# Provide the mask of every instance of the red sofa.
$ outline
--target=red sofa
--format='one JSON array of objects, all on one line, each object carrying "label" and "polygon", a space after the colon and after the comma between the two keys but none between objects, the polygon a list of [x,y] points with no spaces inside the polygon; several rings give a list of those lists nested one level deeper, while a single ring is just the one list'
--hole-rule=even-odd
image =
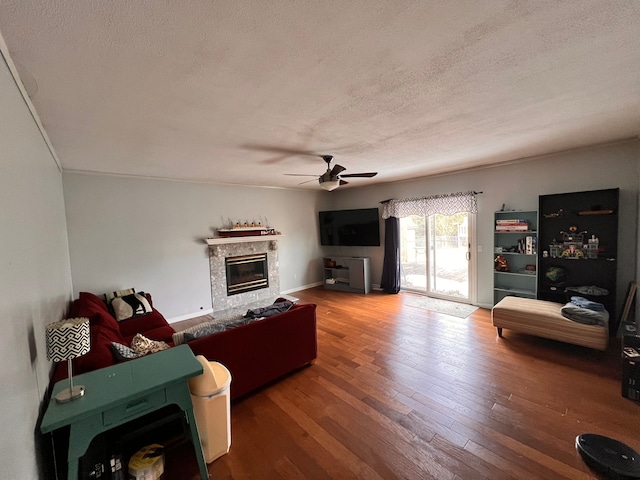
[{"label": "red sofa", "polygon": [[[202,355],[211,360],[220,362],[230,370],[232,376],[231,399],[236,399],[290,372],[312,362],[317,356],[316,304],[296,304],[288,311],[280,314],[191,341],[187,343],[196,355]],[[70,307],[69,317],[86,317],[90,319],[91,329],[91,349],[88,354],[74,360],[74,375],[113,365],[116,361],[111,349],[111,341],[130,346],[132,339],[138,332],[150,339],[164,341],[173,346],[172,336],[176,331],[153,306],[151,296],[146,294],[152,309],[152,313],[118,322],[109,311],[105,302],[98,296],[82,291]],[[56,364],[52,380],[54,383],[67,377],[66,363]]]}]

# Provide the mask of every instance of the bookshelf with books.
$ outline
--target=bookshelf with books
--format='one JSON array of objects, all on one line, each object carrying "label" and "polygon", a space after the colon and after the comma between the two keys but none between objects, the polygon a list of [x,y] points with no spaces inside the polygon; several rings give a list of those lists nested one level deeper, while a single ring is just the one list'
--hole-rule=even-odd
[{"label": "bookshelf with books", "polygon": [[494,213],[494,305],[506,296],[515,296],[529,298],[537,298],[537,236],[538,212],[534,210],[501,210]]}]

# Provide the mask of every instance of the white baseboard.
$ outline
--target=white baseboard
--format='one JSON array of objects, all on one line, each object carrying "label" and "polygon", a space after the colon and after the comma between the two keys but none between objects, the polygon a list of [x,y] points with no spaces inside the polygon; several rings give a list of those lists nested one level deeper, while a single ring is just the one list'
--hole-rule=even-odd
[{"label": "white baseboard", "polygon": [[314,283],[301,286],[281,292],[283,295],[312,288],[314,287],[323,285],[323,282],[319,281],[321,282],[316,282]]},{"label": "white baseboard", "polygon": [[211,309],[206,309],[191,313],[167,319],[167,321],[169,324],[178,322],[202,316],[207,315],[213,312],[213,311],[212,307]]}]

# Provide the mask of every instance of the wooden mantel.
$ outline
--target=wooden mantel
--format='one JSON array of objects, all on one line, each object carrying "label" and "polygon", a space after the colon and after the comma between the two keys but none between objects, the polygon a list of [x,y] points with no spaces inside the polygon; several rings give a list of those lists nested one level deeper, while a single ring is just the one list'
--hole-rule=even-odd
[{"label": "wooden mantel", "polygon": [[244,243],[256,242],[265,241],[275,241],[283,237],[285,235],[279,234],[275,235],[259,235],[253,236],[231,237],[218,237],[206,238],[205,240],[208,245],[219,245],[223,244]]}]

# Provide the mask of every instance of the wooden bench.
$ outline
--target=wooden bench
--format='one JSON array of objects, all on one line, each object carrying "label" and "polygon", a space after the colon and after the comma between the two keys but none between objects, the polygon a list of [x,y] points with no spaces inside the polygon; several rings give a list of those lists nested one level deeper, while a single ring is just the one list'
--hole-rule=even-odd
[{"label": "wooden bench", "polygon": [[502,338],[502,329],[505,328],[524,333],[604,351],[608,347],[609,333],[608,325],[588,325],[576,322],[564,317],[561,313],[562,304],[534,299],[506,296],[495,305],[491,312],[492,324],[497,328],[498,336]]}]

